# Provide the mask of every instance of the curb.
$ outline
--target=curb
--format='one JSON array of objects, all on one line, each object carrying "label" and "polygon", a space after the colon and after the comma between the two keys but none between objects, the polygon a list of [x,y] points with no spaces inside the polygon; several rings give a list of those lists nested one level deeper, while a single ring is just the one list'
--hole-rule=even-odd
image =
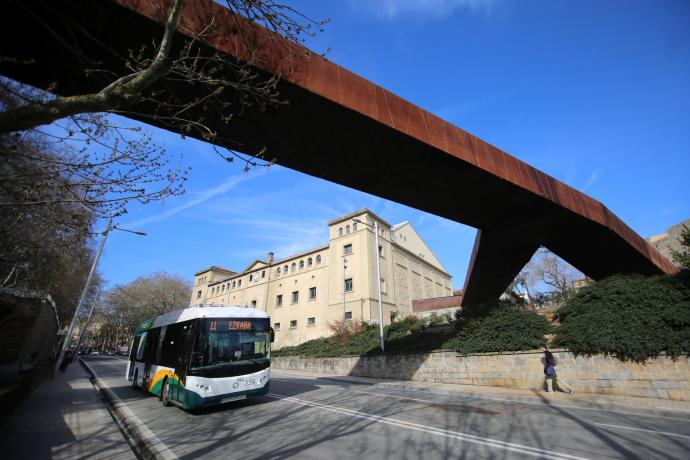
[{"label": "curb", "polygon": [[146,460],[174,460],[178,458],[127,406],[97,375],[90,365],[85,362],[80,357],[79,362],[90,375],[93,384],[102,395],[110,408],[113,415],[124,430],[125,434],[129,437],[136,452],[140,457]]}]

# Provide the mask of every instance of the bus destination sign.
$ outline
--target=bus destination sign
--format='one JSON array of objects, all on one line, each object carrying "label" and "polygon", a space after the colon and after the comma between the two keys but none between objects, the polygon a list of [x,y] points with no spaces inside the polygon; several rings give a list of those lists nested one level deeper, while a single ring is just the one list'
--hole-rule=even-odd
[{"label": "bus destination sign", "polygon": [[253,330],[251,321],[243,320],[245,321],[235,320],[230,320],[228,325],[230,330]]}]

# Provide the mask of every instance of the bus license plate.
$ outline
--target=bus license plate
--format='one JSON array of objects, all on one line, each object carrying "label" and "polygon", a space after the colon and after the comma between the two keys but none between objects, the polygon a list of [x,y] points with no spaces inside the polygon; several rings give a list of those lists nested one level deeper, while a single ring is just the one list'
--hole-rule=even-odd
[{"label": "bus license plate", "polygon": [[246,399],[246,395],[239,395],[235,396],[232,396],[221,399],[220,404],[239,400],[241,400]]}]

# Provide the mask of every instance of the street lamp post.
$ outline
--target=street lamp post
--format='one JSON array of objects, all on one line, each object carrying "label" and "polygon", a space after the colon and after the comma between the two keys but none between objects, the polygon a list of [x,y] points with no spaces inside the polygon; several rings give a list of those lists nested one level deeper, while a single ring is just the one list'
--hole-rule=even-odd
[{"label": "street lamp post", "polygon": [[104,231],[102,234],[103,236],[94,259],[78,304],[76,308],[71,322],[56,361],[54,370],[57,371],[64,358],[64,354],[71,343],[71,336],[75,327],[78,317],[78,316],[87,294],[90,289],[93,277],[106,241],[110,231],[115,229],[144,236],[147,234],[142,232],[124,229],[112,225],[112,216],[108,221],[108,222]]},{"label": "street lamp post", "polygon": [[95,295],[90,308],[89,313],[78,338],[77,344],[75,348],[76,352],[79,353],[82,341],[86,333],[86,329],[89,323],[96,303],[101,289],[98,289]]},{"label": "street lamp post", "polygon": [[379,319],[380,345],[381,351],[385,351],[384,344],[384,324],[382,301],[381,271],[380,266],[380,262],[378,222],[375,218],[373,227],[369,224],[355,218],[353,221],[370,227],[374,229],[375,237],[375,246],[376,260],[378,295]]}]

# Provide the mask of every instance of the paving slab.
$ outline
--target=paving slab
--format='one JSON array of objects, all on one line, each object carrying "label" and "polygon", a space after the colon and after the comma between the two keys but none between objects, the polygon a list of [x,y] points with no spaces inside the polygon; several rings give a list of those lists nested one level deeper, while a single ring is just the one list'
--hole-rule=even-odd
[{"label": "paving slab", "polygon": [[136,458],[130,446],[102,401],[99,394],[91,383],[85,370],[75,361],[63,372],[58,371],[53,379],[47,379],[8,417],[0,428],[1,457],[6,460],[19,459],[82,459],[115,460]]}]

